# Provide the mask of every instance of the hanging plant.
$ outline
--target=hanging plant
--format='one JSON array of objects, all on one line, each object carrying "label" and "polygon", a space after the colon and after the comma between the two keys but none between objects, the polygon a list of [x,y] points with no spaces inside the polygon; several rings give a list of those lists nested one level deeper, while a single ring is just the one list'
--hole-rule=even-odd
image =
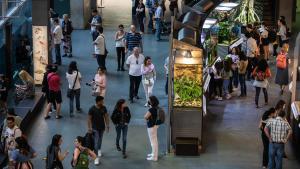
[{"label": "hanging plant", "polygon": [[254,4],[254,0],[241,0],[241,5],[239,10],[238,11],[238,15],[235,19],[235,21],[237,21],[243,24],[253,23],[256,22],[260,22],[260,18],[259,17],[255,11]]}]

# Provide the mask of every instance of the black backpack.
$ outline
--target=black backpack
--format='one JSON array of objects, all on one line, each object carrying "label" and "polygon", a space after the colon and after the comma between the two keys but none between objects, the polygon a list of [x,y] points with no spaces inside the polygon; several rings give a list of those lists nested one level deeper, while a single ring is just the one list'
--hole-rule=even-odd
[{"label": "black backpack", "polygon": [[155,110],[157,110],[157,115],[156,124],[159,125],[164,123],[165,121],[165,112],[163,108],[159,107]]},{"label": "black backpack", "polygon": [[95,145],[94,141],[94,137],[93,133],[90,133],[88,131],[84,137],[84,142],[85,140],[84,147],[88,148],[93,151],[94,149],[94,145]]}]

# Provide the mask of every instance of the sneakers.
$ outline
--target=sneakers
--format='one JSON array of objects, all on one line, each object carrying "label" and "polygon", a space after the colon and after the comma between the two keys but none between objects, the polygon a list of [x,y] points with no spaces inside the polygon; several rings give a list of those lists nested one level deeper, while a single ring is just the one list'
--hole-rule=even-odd
[{"label": "sneakers", "polygon": [[122,151],[119,145],[116,145],[116,147],[118,151]]},{"label": "sneakers", "polygon": [[222,97],[218,97],[218,101],[222,101],[224,99]]},{"label": "sneakers", "polygon": [[57,114],[56,119],[60,119],[64,116],[59,115],[58,116]]},{"label": "sneakers", "polygon": [[100,157],[102,156],[101,150],[98,150],[98,155],[97,153],[98,157]]},{"label": "sneakers", "polygon": [[123,159],[126,159],[127,157],[126,152],[121,153],[123,154]]},{"label": "sneakers", "polygon": [[78,110],[77,108],[77,113],[82,113],[82,109],[80,107]]},{"label": "sneakers", "polygon": [[100,163],[100,161],[98,157],[97,157],[94,162],[95,165],[99,165]]},{"label": "sneakers", "polygon": [[46,120],[51,118],[52,117],[48,115],[43,118]]},{"label": "sneakers", "polygon": [[150,161],[157,161],[159,159],[152,157],[148,157],[147,160]]},{"label": "sneakers", "polygon": [[145,103],[144,107],[148,107],[149,106],[148,103]]},{"label": "sneakers", "polygon": [[227,94],[226,97],[227,100],[231,98],[231,95],[229,94]]},{"label": "sneakers", "polygon": [[153,157],[155,155],[153,154],[147,154],[147,157]]}]

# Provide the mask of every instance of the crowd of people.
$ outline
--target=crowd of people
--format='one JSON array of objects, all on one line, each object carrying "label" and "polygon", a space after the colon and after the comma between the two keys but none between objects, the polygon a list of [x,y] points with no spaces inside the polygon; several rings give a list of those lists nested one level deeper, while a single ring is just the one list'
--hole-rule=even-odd
[{"label": "crowd of people", "polygon": [[258,24],[248,24],[246,27],[245,34],[246,40],[242,45],[232,48],[229,55],[228,55],[223,59],[217,60],[213,67],[208,70],[212,79],[210,83],[210,96],[222,102],[223,98],[229,99],[233,96],[230,93],[237,90],[240,85],[240,93],[239,97],[247,97],[247,92],[246,81],[252,81],[256,90],[254,102],[257,108],[260,108],[259,99],[260,91],[262,90],[264,94],[265,105],[268,105],[268,94],[267,90],[271,79],[272,73],[269,65],[274,58],[276,64],[275,83],[279,85],[280,89],[280,95],[283,95],[285,88],[289,82],[288,66],[290,62],[288,55],[289,47],[288,42],[290,35],[283,16],[278,20],[278,28],[277,32],[273,29],[266,27],[264,23]]}]

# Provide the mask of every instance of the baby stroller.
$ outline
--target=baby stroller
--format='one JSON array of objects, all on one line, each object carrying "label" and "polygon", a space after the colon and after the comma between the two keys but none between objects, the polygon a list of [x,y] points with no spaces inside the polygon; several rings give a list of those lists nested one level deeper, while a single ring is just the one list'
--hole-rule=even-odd
[{"label": "baby stroller", "polygon": [[17,105],[20,101],[21,101],[27,98],[28,98],[32,99],[34,96],[34,83],[33,79],[29,74],[29,73],[24,70],[20,70],[22,71],[15,71],[13,78],[15,82],[14,87],[15,85],[14,100]]}]

